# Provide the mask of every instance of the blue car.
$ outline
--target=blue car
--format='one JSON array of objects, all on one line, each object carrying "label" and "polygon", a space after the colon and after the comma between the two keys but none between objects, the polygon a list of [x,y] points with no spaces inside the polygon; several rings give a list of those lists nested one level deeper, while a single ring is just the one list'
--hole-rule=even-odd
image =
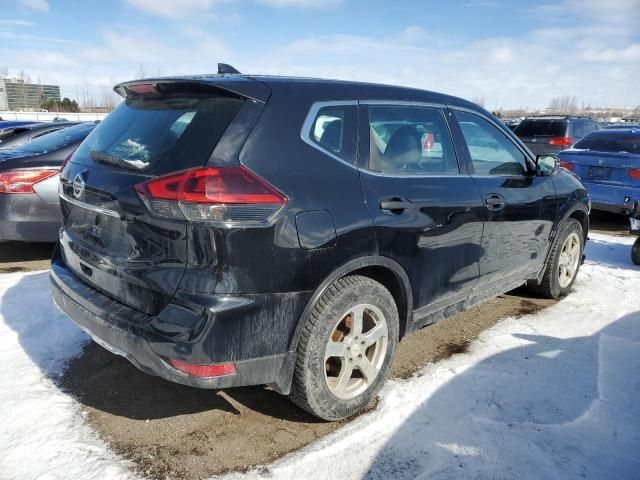
[{"label": "blue car", "polygon": [[4,121],[0,121],[0,129],[8,128],[18,126],[27,125],[35,123],[39,123],[36,121],[10,121],[2,120]]},{"label": "blue car", "polygon": [[591,195],[593,209],[625,214],[631,213],[636,200],[640,200],[640,127],[620,127],[598,130],[588,135],[578,142],[572,148],[559,152],[562,167],[574,172],[580,179]]}]

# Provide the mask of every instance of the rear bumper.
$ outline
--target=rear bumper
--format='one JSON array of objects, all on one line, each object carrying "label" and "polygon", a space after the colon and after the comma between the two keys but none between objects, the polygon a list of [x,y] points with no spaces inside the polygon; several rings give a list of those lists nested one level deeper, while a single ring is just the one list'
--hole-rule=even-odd
[{"label": "rear bumper", "polygon": [[56,242],[58,238],[58,231],[62,222],[62,217],[59,204],[46,203],[41,197],[34,193],[32,194],[0,194],[0,241],[50,242]]},{"label": "rear bumper", "polygon": [[601,184],[582,181],[587,189],[592,199],[592,209],[606,211],[614,213],[629,213],[633,210],[635,201],[640,199],[640,189],[632,187]]},{"label": "rear bumper", "polygon": [[[156,375],[173,382],[200,388],[213,389],[266,384],[283,393],[288,393],[295,362],[295,352],[283,351],[267,355],[238,359],[232,358],[220,359],[216,353],[207,350],[212,335],[224,333],[216,331],[214,318],[208,322],[203,331],[192,339],[169,338],[171,334],[160,332],[154,318],[129,308],[86,285],[67,268],[55,253],[50,278],[54,303],[99,344],[111,352],[122,356],[145,373]],[[234,362],[236,369],[236,374],[217,377],[193,377],[173,368],[166,362],[165,358],[173,358],[196,364]],[[257,346],[264,335],[260,331],[252,334]],[[246,308],[247,300],[234,304]],[[238,318],[238,325],[246,325]],[[280,332],[285,336],[290,332]],[[247,349],[246,343],[242,348]]]}]

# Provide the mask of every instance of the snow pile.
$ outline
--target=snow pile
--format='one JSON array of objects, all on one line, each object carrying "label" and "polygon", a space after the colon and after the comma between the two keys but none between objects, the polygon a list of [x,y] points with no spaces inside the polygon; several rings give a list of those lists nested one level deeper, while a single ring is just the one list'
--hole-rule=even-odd
[{"label": "snow pile", "polygon": [[[589,260],[583,267],[574,293],[559,303],[537,314],[507,320],[484,333],[468,353],[431,365],[410,380],[389,382],[382,392],[379,408],[307,448],[288,456],[265,471],[248,473],[249,477],[324,479],[331,478],[401,479],[406,478],[636,478],[640,467],[640,341],[640,268],[631,265],[628,254],[633,239],[593,234],[587,250]],[[88,338],[54,307],[49,295],[47,273],[0,275],[0,361],[4,368],[0,383],[0,479],[61,478],[134,479],[125,462],[113,455],[83,421],[82,407],[53,383],[69,359],[80,353]]]},{"label": "snow pile", "polygon": [[48,272],[32,274],[14,274],[0,275],[0,363],[3,367],[0,384],[0,479],[63,478],[76,479],[133,478],[121,461],[108,451],[103,443],[84,422],[80,405],[54,385],[53,380],[62,373],[66,361],[79,354],[90,339],[55,308],[50,297]]}]

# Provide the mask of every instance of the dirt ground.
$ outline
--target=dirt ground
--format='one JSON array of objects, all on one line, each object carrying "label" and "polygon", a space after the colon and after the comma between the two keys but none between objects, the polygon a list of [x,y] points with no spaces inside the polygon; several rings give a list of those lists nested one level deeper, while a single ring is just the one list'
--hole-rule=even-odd
[{"label": "dirt ground", "polygon": [[27,244],[20,242],[5,242],[0,244],[0,273],[6,273],[30,271],[45,270],[50,268],[50,259],[53,252],[54,244],[44,243],[37,243]]},{"label": "dirt ground", "polygon": [[[69,390],[86,407],[88,421],[101,437],[107,441],[115,452],[132,461],[136,471],[153,479],[176,478],[199,479],[232,470],[243,470],[268,463],[308,444],[341,426],[345,422],[329,423],[320,421],[299,409],[279,394],[262,388],[241,388],[222,391],[205,391],[177,385],[140,372],[125,360],[110,353],[95,344],[90,344],[82,355],[70,363],[61,381],[62,388]],[[531,313],[550,305],[553,301],[530,297],[526,291],[518,290],[422,330],[402,340],[392,371],[392,378],[407,377],[424,365],[464,351],[477,335],[503,318]]]},{"label": "dirt ground", "polygon": [[[200,390],[174,384],[142,373],[125,360],[110,353],[95,344],[89,344],[82,355],[71,362],[60,381],[60,387],[70,392],[84,407],[88,422],[116,453],[131,461],[132,468],[144,476],[154,479],[176,478],[183,479],[200,479],[228,471],[243,470],[266,464],[313,441],[342,426],[345,422],[331,423],[319,421],[274,392],[258,387],[213,391]],[[533,313],[555,302],[530,296],[525,290],[519,289],[415,333],[401,341],[392,371],[392,378],[407,378],[425,365],[465,351],[470,343],[484,330],[506,317]],[[0,272],[47,269],[52,247],[47,245],[0,244]],[[596,215],[592,220],[594,230],[623,235],[628,229],[627,219]]]}]

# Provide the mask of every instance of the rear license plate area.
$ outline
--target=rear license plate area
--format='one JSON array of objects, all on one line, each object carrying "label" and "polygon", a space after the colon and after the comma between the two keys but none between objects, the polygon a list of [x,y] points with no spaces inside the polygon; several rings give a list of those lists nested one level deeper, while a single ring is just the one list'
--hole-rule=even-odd
[{"label": "rear license plate area", "polygon": [[611,169],[607,167],[601,167],[597,166],[595,167],[591,167],[588,174],[590,179],[597,179],[601,180],[604,179],[608,179],[610,175]]}]

